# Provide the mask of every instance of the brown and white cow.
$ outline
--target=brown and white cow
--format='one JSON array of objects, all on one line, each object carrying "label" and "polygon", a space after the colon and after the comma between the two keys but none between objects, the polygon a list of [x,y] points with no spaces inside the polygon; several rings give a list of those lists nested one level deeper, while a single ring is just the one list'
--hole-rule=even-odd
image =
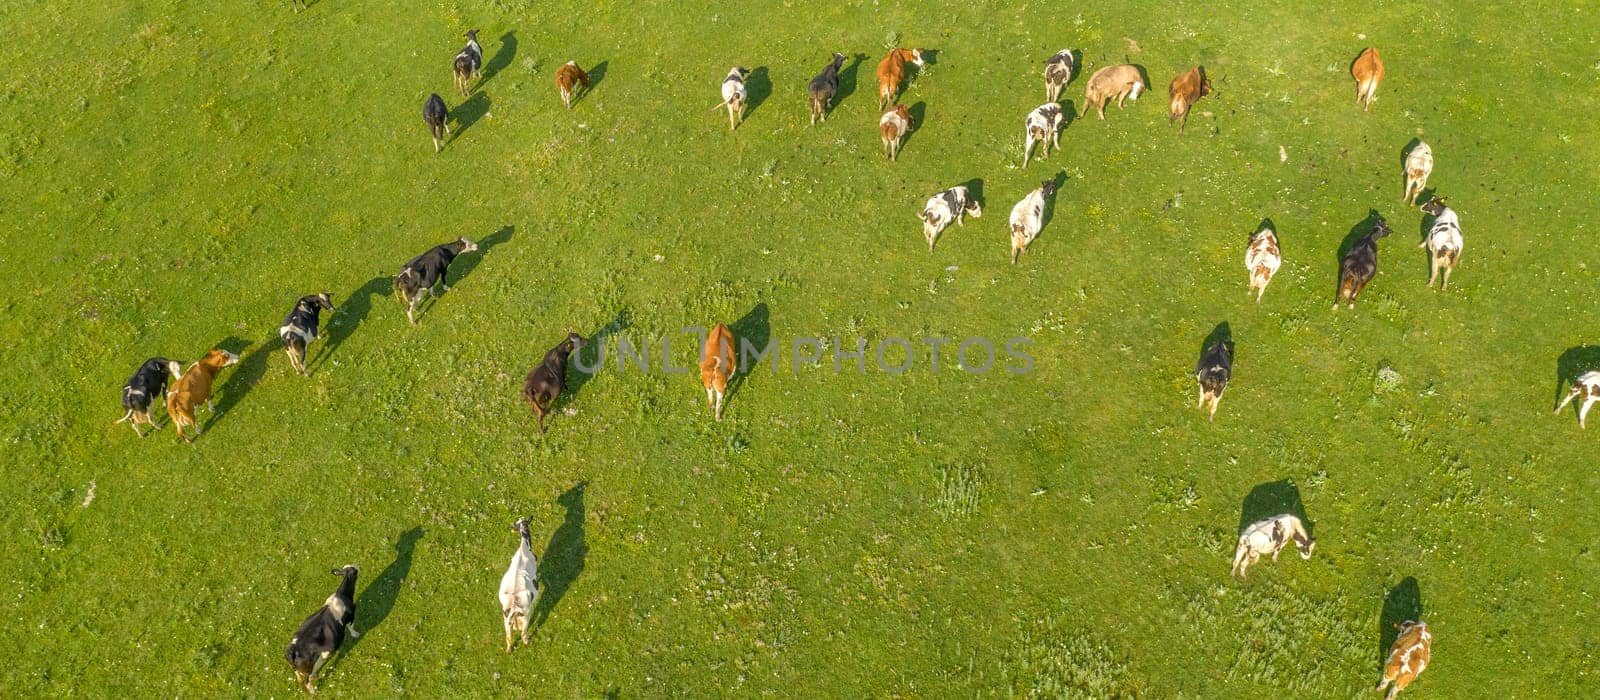
[{"label": "brown and white cow", "polygon": [[1117,106],[1122,109],[1125,99],[1136,99],[1147,87],[1138,68],[1130,63],[1103,67],[1093,74],[1086,85],[1086,110],[1095,109],[1101,121],[1105,119],[1104,112],[1106,104],[1114,97],[1117,101]]},{"label": "brown and white cow", "polygon": [[214,411],[212,400],[212,389],[216,375],[223,368],[236,364],[240,360],[236,354],[220,349],[212,349],[207,355],[188,369],[176,382],[167,396],[167,408],[179,438],[192,443],[193,437],[185,434],[184,427],[189,426],[196,437],[203,431],[195,419],[195,412],[201,404]]},{"label": "brown and white cow", "polygon": [[897,48],[891,50],[877,67],[876,71],[879,88],[879,109],[895,104],[905,73],[905,63],[913,63],[920,68],[926,66],[920,49],[909,49]]},{"label": "brown and white cow", "polygon": [[901,144],[905,137],[916,124],[905,105],[896,105],[880,118],[880,134],[886,156],[892,161],[896,160]]},{"label": "brown and white cow", "polygon": [[576,61],[569,61],[557,69],[555,76],[555,80],[561,95],[565,107],[571,110],[573,97],[576,93],[576,88],[580,86],[586,90],[590,87],[589,75],[579,67]]},{"label": "brown and white cow", "polygon": [[734,336],[725,324],[718,323],[709,333],[702,349],[699,365],[702,382],[707,394],[708,404],[713,408],[716,420],[720,421],[722,417],[724,400],[729,380],[737,370]]},{"label": "brown and white cow", "polygon": [[1433,158],[1430,145],[1419,140],[1416,145],[1407,154],[1404,165],[1405,183],[1405,194],[1402,200],[1409,204],[1415,204],[1417,198],[1425,188],[1433,166]]},{"label": "brown and white cow", "polygon": [[1186,130],[1187,115],[1194,104],[1202,97],[1212,94],[1212,86],[1202,66],[1197,65],[1190,70],[1175,77],[1169,87],[1170,104],[1169,109],[1169,123],[1181,120],[1180,135]]},{"label": "brown and white cow", "polygon": [[1368,111],[1375,98],[1376,91],[1385,75],[1385,68],[1378,51],[1375,47],[1368,47],[1358,57],[1352,65],[1351,73],[1357,84],[1357,103],[1362,105],[1364,111]]},{"label": "brown and white cow", "polygon": [[1565,406],[1576,398],[1582,398],[1578,411],[1580,424],[1580,428],[1584,428],[1586,415],[1592,404],[1600,400],[1600,371],[1589,371],[1575,378],[1568,394],[1557,405],[1554,412],[1559,413]]},{"label": "brown and white cow", "polygon": [[1425,669],[1431,658],[1431,634],[1426,623],[1421,621],[1407,621],[1399,625],[1399,634],[1393,644],[1385,665],[1383,677],[1375,689],[1381,691],[1393,684],[1386,696],[1386,700],[1391,700],[1402,690],[1409,686]]},{"label": "brown and white cow", "polygon": [[1281,256],[1278,241],[1272,228],[1264,225],[1251,239],[1246,254],[1245,265],[1250,274],[1249,291],[1255,292],[1258,304],[1267,286],[1281,264]]}]

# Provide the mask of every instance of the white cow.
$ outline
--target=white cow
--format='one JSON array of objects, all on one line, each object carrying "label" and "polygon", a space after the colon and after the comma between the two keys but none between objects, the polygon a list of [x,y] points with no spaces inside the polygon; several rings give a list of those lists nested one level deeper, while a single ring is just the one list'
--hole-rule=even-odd
[{"label": "white cow", "polygon": [[1239,538],[1232,569],[1233,575],[1244,579],[1247,568],[1256,562],[1262,554],[1270,553],[1275,562],[1279,553],[1291,540],[1295,543],[1302,559],[1310,559],[1316,542],[1310,537],[1299,518],[1290,514],[1282,514],[1258,521],[1246,527]]},{"label": "white cow", "polygon": [[498,595],[503,611],[506,639],[506,649],[508,653],[512,650],[514,632],[519,635],[522,643],[526,645],[533,607],[540,593],[538,584],[537,559],[531,550],[528,518],[524,517],[516,521],[513,529],[520,535],[520,544],[501,580]]}]

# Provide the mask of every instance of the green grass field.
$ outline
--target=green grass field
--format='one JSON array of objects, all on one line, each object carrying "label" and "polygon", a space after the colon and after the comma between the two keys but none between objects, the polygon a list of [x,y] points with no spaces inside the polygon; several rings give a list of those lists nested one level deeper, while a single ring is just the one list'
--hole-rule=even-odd
[{"label": "green grass field", "polygon": [[[0,290],[2,468],[4,696],[290,696],[297,691],[281,653],[296,625],[336,587],[330,567],[359,564],[357,640],[325,671],[321,690],[341,696],[919,696],[1374,697],[1389,623],[1420,613],[1434,632],[1433,663],[1405,697],[1580,697],[1600,692],[1595,436],[1551,410],[1564,378],[1600,366],[1595,298],[1600,252],[1590,208],[1600,160],[1595,3],[1333,3],[1331,7],[1026,3],[753,3],[320,0],[297,16],[285,0],[15,1],[1,4],[0,258],[8,281]],[[678,366],[694,360],[682,327],[720,322],[780,341],[782,358],[754,367],[713,423],[696,376],[614,367],[577,380],[542,438],[518,394],[524,374],[568,332],[673,343]],[[192,361],[218,344],[240,353],[194,446],[113,426],[122,381],[152,354]],[[794,338],[1029,338],[1032,373],[933,371],[924,345],[906,374],[790,365]],[[1088,73],[1126,58],[1148,70],[1152,95],[1064,129],[1062,153],[1020,170],[1023,115],[1043,101],[1042,62],[1059,48],[1080,48],[1087,67],[1065,92],[1080,112]],[[1467,247],[1448,293],[1427,289],[1420,213],[1401,204],[1401,149],[1421,135],[1437,157],[1430,185],[1461,214]],[[872,69],[890,42],[938,51],[902,97],[924,116],[895,164],[880,156]],[[496,589],[528,513],[546,588],[532,645],[505,655]],[[1316,556],[1259,563],[1241,583],[1227,574],[1240,523],[1296,506],[1313,522]],[[452,268],[450,290],[411,328],[389,282],[408,258],[459,235],[487,242]],[[1377,276],[1355,311],[1330,312],[1340,245],[1373,208],[1391,221]],[[322,290],[338,305],[304,380],[291,371],[275,332],[296,297]],[[1213,424],[1194,408],[1193,368],[1203,339],[1222,322],[1237,343],[1233,383]],[[931,193],[980,178],[986,215],[950,229],[930,255],[914,215]],[[1009,265],[1006,213],[1031,187],[1064,173],[1051,220],[1018,266]],[[863,55],[827,124],[806,127],[805,85],[834,51]],[[1265,217],[1276,223],[1286,260],[1259,307],[1246,295],[1245,241]],[[1216,84],[1180,138],[1166,120],[1166,83],[1198,61]],[[737,133],[710,109],[730,66],[757,68],[754,107]],[[450,60],[470,27],[481,28],[487,79],[468,101],[451,91]],[[1348,64],[1365,45],[1380,46],[1389,70],[1372,114],[1356,108]],[[568,58],[604,70],[572,112],[562,109],[551,75]],[[435,156],[419,111],[431,91],[451,104],[457,136]]]}]

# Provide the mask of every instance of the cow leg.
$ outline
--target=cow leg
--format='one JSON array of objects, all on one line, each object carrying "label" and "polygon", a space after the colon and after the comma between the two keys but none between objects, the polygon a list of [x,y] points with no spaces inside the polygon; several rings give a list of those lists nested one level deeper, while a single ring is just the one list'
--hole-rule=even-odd
[{"label": "cow leg", "polygon": [[1428,282],[1428,286],[1431,288],[1438,273],[1439,263],[1437,257],[1430,255],[1430,276]]},{"label": "cow leg", "polygon": [[715,408],[715,419],[720,422],[722,418],[724,393],[720,391],[716,391]]},{"label": "cow leg", "polygon": [[1558,403],[1553,412],[1558,413],[1583,391],[1580,387],[1575,386],[1570,389],[1568,394]]},{"label": "cow leg", "polygon": [[1591,406],[1598,400],[1600,400],[1600,396],[1591,394],[1585,397],[1579,409],[1580,428],[1584,428],[1586,415]]},{"label": "cow leg", "polygon": [[1448,278],[1453,270],[1453,266],[1445,266],[1443,270],[1443,277],[1441,287],[1441,291],[1448,289]]}]

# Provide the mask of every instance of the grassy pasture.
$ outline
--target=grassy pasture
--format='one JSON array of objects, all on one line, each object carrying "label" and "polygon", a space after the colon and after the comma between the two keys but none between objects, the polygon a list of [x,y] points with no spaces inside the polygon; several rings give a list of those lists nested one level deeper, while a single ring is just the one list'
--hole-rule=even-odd
[{"label": "grassy pasture", "polygon": [[[1434,662],[1408,696],[1584,697],[1600,687],[1593,437],[1550,411],[1564,378],[1600,365],[1594,298],[1600,254],[1589,206],[1600,160],[1595,3],[1317,4],[763,3],[318,0],[297,16],[285,0],[0,2],[0,101],[9,122],[0,135],[0,349],[1,525],[0,637],[10,650],[0,681],[4,695],[285,696],[295,691],[281,652],[296,624],[335,588],[329,567],[359,563],[358,625],[367,632],[329,668],[321,688],[336,695],[1057,695],[1181,697],[1367,697],[1394,621],[1421,613],[1435,631]],[[567,332],[673,343],[677,366],[693,361],[682,327],[720,322],[779,342],[781,357],[754,367],[714,424],[694,376],[614,367],[579,380],[542,438],[517,395],[523,375]],[[121,382],[151,354],[193,360],[215,344],[241,352],[194,446],[113,426]],[[1028,337],[1033,372],[934,370],[923,345],[906,374],[791,365],[793,338]],[[1062,153],[1021,170],[1022,117],[1043,100],[1042,61],[1070,46],[1088,63],[1065,95],[1080,110],[1087,73],[1125,58],[1147,69],[1154,94],[1065,128]],[[1431,184],[1462,216],[1467,248],[1448,294],[1427,289],[1420,214],[1401,205],[1401,149],[1419,135],[1436,151]],[[546,589],[532,646],[505,656],[495,591],[522,514],[532,514]],[[894,165],[880,157],[872,67],[892,41],[938,51],[902,97],[921,119]],[[1240,524],[1293,508],[1313,522],[1317,556],[1259,563],[1243,583],[1226,575]],[[451,271],[452,288],[410,328],[389,279],[410,256],[462,234],[483,243]],[[1330,312],[1339,250],[1373,208],[1395,228],[1358,310]],[[277,348],[276,328],[296,297],[321,290],[339,306],[302,380]],[[1204,338],[1225,322],[1237,348],[1234,381],[1213,424],[1194,409],[1192,369]],[[985,211],[926,251],[914,213],[932,192],[979,178]],[[1005,213],[1042,178],[1065,176],[1049,225],[1016,267],[1009,265]],[[1286,260],[1259,307],[1245,295],[1244,243],[1263,218],[1276,224]],[[807,128],[804,85],[835,50],[866,57],[846,67],[842,97],[827,124]],[[1165,120],[1166,82],[1199,61],[1216,83],[1181,139]],[[734,64],[756,69],[754,107],[737,133],[709,110]],[[487,78],[469,99],[451,92],[449,62],[469,27],[481,28]],[[1379,45],[1390,70],[1371,114],[1356,109],[1348,64],[1365,45]],[[568,58],[598,69],[594,91],[564,111],[550,76]],[[447,98],[457,134],[436,157],[419,114],[430,91]]]}]

